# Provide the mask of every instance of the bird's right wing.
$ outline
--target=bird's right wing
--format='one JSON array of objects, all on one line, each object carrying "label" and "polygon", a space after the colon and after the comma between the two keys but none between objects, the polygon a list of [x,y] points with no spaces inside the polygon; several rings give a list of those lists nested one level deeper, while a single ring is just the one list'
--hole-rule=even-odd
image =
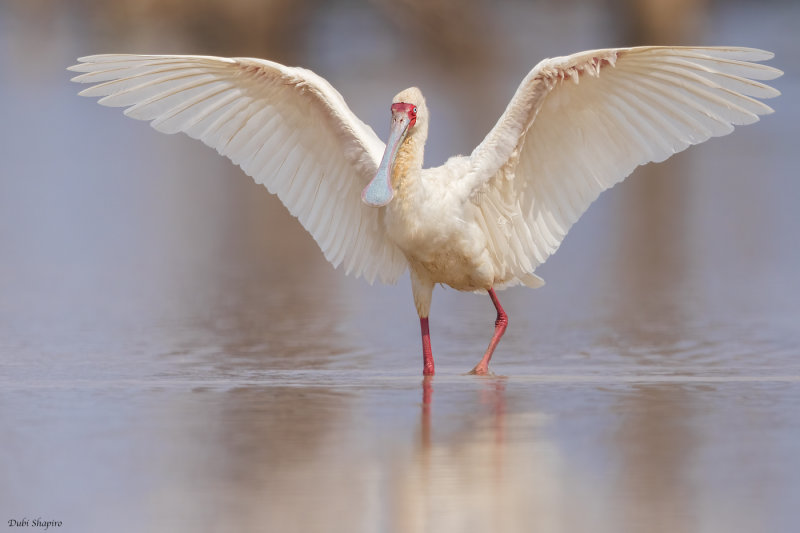
[{"label": "bird's right wing", "polygon": [[468,172],[459,180],[457,193],[480,206],[496,260],[528,285],[525,277],[557,250],[568,230],[602,192],[627,177],[637,165],[661,161],[691,145],[732,132],[735,125],[751,123],[772,110],[757,99],[777,96],[780,92],[757,81],[779,77],[782,71],[753,62],[772,58],[772,53],[748,48],[724,48],[638,47],[588,51],[542,61],[527,75],[496,125],[470,156]]},{"label": "bird's right wing", "polygon": [[377,277],[386,282],[394,282],[405,270],[407,263],[399,249],[386,238],[381,219],[384,211],[365,206],[361,200],[361,191],[376,173],[384,146],[375,133],[352,113],[341,96],[327,81],[310,71],[259,59],[188,56],[99,55],[81,58],[70,70],[83,72],[72,81],[97,84],[81,92],[85,96],[100,96],[102,105],[126,107],[125,114],[133,118],[149,121],[154,128],[165,133],[183,132],[216,149],[276,195],[314,238],[328,260],[335,266],[343,264],[347,272],[367,279],[370,283]]}]

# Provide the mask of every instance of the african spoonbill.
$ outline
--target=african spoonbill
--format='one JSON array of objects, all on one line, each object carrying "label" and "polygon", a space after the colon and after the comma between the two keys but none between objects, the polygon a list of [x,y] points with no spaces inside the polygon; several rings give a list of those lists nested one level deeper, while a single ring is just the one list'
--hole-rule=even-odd
[{"label": "african spoonbill", "polygon": [[406,88],[392,100],[390,131],[386,144],[350,111],[343,98],[326,80],[310,71],[260,59],[165,55],[98,55],[81,58],[70,70],[80,72],[73,81],[95,84],[79,94],[100,98],[102,105],[126,107],[125,115],[150,122],[155,129],[167,133],[183,132],[218,150],[278,197],[314,238],[329,262],[358,277],[392,283],[409,269],[414,300],[421,324],[424,375],[434,374],[428,318],[434,284],[446,284],[460,291],[487,291],[497,311],[494,334],[483,356],[471,373],[486,374],[493,353],[509,322],[494,289],[520,284],[535,288],[544,283],[533,271],[556,251],[569,229],[602,191],[625,179],[638,165],[662,161],[687,147],[731,132],[735,125],[752,123],[773,110],[758,99],[776,97],[780,92],[756,80],[776,79],[783,72],[757,63],[772,58],[769,52],[741,47],[636,47],[588,51],[541,61],[522,82],[498,122],[469,156],[454,156],[438,168],[422,169],[430,116],[420,89]]}]

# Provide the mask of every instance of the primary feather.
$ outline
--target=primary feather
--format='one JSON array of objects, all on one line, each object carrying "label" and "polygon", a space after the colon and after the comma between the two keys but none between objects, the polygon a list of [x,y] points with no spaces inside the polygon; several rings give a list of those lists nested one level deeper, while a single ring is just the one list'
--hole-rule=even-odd
[{"label": "primary feather", "polygon": [[312,235],[329,261],[335,266],[342,264],[348,273],[364,277],[371,283],[376,277],[385,282],[394,282],[407,267],[403,254],[383,235],[380,212],[363,205],[360,200],[360,191],[374,173],[384,145],[371,129],[358,119],[347,106],[341,96],[327,81],[308,70],[288,67],[261,59],[184,56],[97,55],[82,58],[70,70],[83,72],[72,81],[97,84],[82,91],[80,95],[100,97],[99,104],[126,108],[125,115],[149,122],[154,128],[165,133],[183,132],[216,149],[277,196]]},{"label": "primary feather", "polygon": [[569,229],[602,191],[625,179],[638,165],[662,161],[687,147],[733,131],[734,125],[749,124],[773,110],[754,98],[772,98],[780,92],[758,81],[779,77],[782,71],[752,62],[773,58],[772,53],[748,48],[635,47],[589,51],[541,61],[523,81],[497,124],[470,156],[468,169],[459,182],[461,195],[478,203],[489,224],[505,221],[508,237],[494,241],[498,261],[521,277],[537,267],[556,251]]}]

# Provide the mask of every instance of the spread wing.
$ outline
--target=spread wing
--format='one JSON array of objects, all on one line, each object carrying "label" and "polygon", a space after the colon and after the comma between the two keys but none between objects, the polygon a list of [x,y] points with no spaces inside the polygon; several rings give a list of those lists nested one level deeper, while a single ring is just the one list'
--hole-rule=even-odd
[{"label": "spread wing", "polygon": [[230,159],[279,198],[314,238],[328,260],[335,266],[343,264],[347,272],[367,279],[370,283],[377,277],[386,282],[394,282],[408,265],[400,250],[385,238],[381,218],[383,210],[372,209],[361,202],[360,193],[375,173],[385,146],[375,133],[352,113],[341,96],[327,81],[310,71],[259,59],[186,56],[97,55],[78,59],[81,63],[68,69],[82,73],[72,81],[96,84],[79,94],[100,97],[99,104],[128,108],[123,113],[133,118],[149,121],[154,128],[165,133],[183,132],[202,141]]},{"label": "spread wing", "polygon": [[601,193],[629,175],[638,165],[662,161],[687,147],[731,132],[736,125],[753,123],[773,109],[756,99],[778,96],[779,91],[756,81],[778,78],[782,71],[752,62],[771,59],[770,52],[743,48],[694,48],[638,47],[590,51],[542,61],[527,75],[495,127],[469,157],[469,170],[459,182],[460,194],[478,204],[484,216],[496,259],[521,280],[556,251],[569,229]]}]

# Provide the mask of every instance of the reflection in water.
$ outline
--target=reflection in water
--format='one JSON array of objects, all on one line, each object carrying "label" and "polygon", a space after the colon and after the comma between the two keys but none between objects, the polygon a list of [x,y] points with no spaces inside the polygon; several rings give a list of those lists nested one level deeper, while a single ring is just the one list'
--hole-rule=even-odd
[{"label": "reflection in water", "polygon": [[[157,519],[150,531],[164,530],[159,520],[170,516],[182,517],[178,530],[249,531],[319,531],[336,516],[338,522],[333,531],[359,530],[357,513],[348,512],[349,503],[366,499],[367,486],[354,482],[351,469],[358,468],[359,451],[339,428],[347,423],[347,414],[351,409],[351,394],[325,388],[290,388],[277,386],[237,388],[223,393],[200,390],[190,396],[185,396],[171,406],[172,413],[164,413],[165,420],[190,415],[192,422],[174,429],[162,427],[160,434],[154,436],[165,443],[150,460],[167,474],[159,480],[159,498],[152,499],[150,513]],[[207,416],[200,419],[193,415],[199,409],[205,410]],[[329,459],[335,456],[341,460],[332,465]]]},{"label": "reflection in water", "polygon": [[470,398],[464,397],[464,410],[452,411],[453,406],[445,404],[437,410],[433,390],[436,377],[422,380],[422,401],[420,415],[420,445],[410,465],[401,465],[394,473],[400,492],[397,496],[398,531],[525,531],[534,526],[546,526],[553,518],[554,510],[548,507],[552,502],[552,480],[545,478],[551,474],[551,449],[545,444],[530,445],[538,440],[534,433],[543,421],[543,416],[528,412],[516,413],[509,418],[506,412],[506,378],[482,378]]},{"label": "reflection in water", "polygon": [[631,531],[646,529],[655,522],[662,531],[697,531],[697,524],[693,523],[695,512],[692,508],[691,458],[698,445],[693,429],[693,405],[688,401],[686,392],[682,387],[673,385],[644,385],[635,387],[630,393],[622,396],[618,410],[628,415],[619,429],[617,436],[620,470],[617,491],[628,500],[622,510],[622,518]]},{"label": "reflection in water", "polygon": [[431,406],[433,394],[433,376],[424,376],[422,382],[422,393],[421,416],[420,425],[421,447],[421,454],[425,462],[428,463],[429,453],[431,446]]},{"label": "reflection in water", "polygon": [[798,383],[755,382],[609,384],[608,380],[580,383],[515,379],[399,379],[353,378],[339,371],[328,381],[305,377],[302,385],[284,385],[291,375],[276,379],[264,376],[259,384],[227,388],[223,382],[188,390],[173,387],[73,390],[68,386],[22,395],[32,400],[21,417],[6,406],[20,402],[17,393],[0,392],[0,420],[6,428],[0,463],[0,498],[12,510],[40,501],[68,526],[64,531],[102,531],[122,522],[121,531],[226,531],[233,530],[362,532],[581,531],[653,531],[791,531],[798,489],[796,442]]}]

